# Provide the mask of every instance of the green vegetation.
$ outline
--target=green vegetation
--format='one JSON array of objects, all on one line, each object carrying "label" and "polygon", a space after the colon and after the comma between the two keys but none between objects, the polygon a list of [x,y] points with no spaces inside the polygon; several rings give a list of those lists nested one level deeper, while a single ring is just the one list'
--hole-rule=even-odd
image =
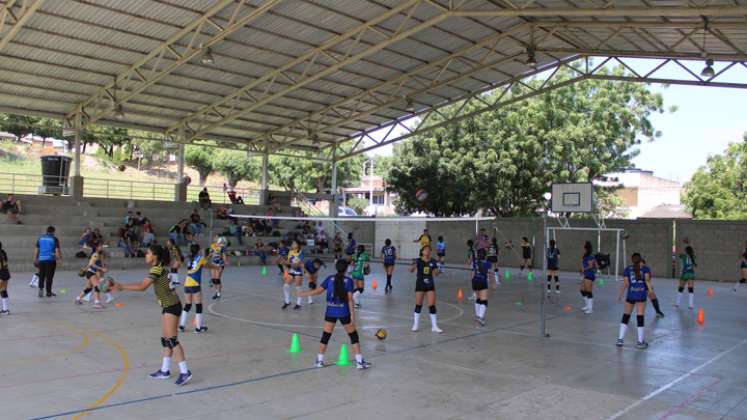
[{"label": "green vegetation", "polygon": [[686,191],[684,201],[694,218],[705,219],[747,220],[747,131],[740,142],[730,144],[723,154],[709,157],[705,166],[699,168],[685,187]]},{"label": "green vegetation", "polygon": [[[662,96],[650,91],[647,85],[596,80],[590,80],[560,87],[547,93],[430,131],[395,146],[392,167],[387,176],[388,186],[400,195],[398,210],[406,213],[422,211],[445,216],[475,213],[479,209],[488,209],[500,216],[529,215],[546,205],[543,195],[553,182],[587,182],[602,174],[631,166],[631,159],[638,153],[634,146],[640,143],[640,137],[652,139],[657,135],[648,117],[652,112],[664,112]],[[422,202],[416,200],[415,193],[421,187],[429,193],[428,199]],[[441,112],[447,117],[456,113],[463,104],[458,103]],[[526,87],[516,85],[508,96],[526,93]],[[502,92],[493,92],[483,99],[487,102],[495,101]],[[570,69],[561,69],[561,78],[570,76]],[[440,116],[427,122],[433,124],[443,121]],[[471,103],[466,105],[467,112],[478,105]],[[538,86],[543,82],[535,79],[529,83]]]}]

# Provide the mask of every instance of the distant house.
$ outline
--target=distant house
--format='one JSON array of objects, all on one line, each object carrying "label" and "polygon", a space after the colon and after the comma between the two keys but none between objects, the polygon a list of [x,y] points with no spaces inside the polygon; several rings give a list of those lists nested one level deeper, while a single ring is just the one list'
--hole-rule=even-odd
[{"label": "distant house", "polygon": [[386,186],[385,182],[381,176],[363,176],[360,181],[360,185],[355,187],[347,188],[342,188],[342,203],[347,203],[347,200],[353,197],[357,197],[371,202],[371,193],[373,193],[373,206],[369,205],[365,210],[367,215],[395,215],[395,207],[393,203],[396,194],[386,191]]},{"label": "distant house", "polygon": [[630,219],[645,218],[691,218],[681,203],[682,186],[679,182],[655,176],[652,171],[631,168],[621,172],[607,174],[594,181],[595,186],[606,187],[618,187],[616,194],[623,200],[623,205],[618,210]]}]

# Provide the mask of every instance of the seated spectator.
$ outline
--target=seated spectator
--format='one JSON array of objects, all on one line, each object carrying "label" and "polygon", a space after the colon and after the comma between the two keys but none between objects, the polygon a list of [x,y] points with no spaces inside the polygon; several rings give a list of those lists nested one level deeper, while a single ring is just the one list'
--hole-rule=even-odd
[{"label": "seated spectator", "polygon": [[325,231],[324,230],[320,230],[317,234],[316,236],[316,240],[317,246],[320,252],[321,253],[325,253],[328,247],[328,239]]},{"label": "seated spectator", "polygon": [[225,230],[223,234],[226,236],[236,237],[239,245],[243,245],[243,240],[242,236],[243,236],[241,228],[237,225],[235,219],[231,219]]},{"label": "seated spectator", "polygon": [[143,228],[142,236],[141,241],[141,245],[142,247],[146,247],[150,246],[154,241],[155,243],[155,236],[150,226],[150,224],[146,224]]},{"label": "seated spectator", "polygon": [[228,215],[229,215],[228,209],[224,206],[219,206],[216,210],[216,217],[219,219],[223,220],[228,219]]},{"label": "seated spectator", "polygon": [[[191,229],[189,224],[187,224],[186,220],[184,220],[183,233],[184,239],[186,243],[191,244],[194,240],[194,231]],[[180,244],[178,246],[182,246],[186,244],[184,243]]]},{"label": "seated spectator", "polygon": [[211,207],[211,202],[207,187],[204,187],[202,191],[198,194],[198,200],[199,204],[203,209],[207,209]]},{"label": "seated spectator", "polygon": [[90,247],[89,243],[93,233],[91,228],[85,228],[84,231],[80,237],[79,241],[79,245],[81,249],[81,251],[85,251],[86,249],[90,249]]},{"label": "seated spectator", "polygon": [[134,217],[133,224],[136,226],[141,226],[147,223],[148,223],[148,219],[142,215],[140,211],[139,211],[137,212],[136,212]]},{"label": "seated spectator", "polygon": [[184,242],[184,233],[186,225],[186,221],[183,219],[176,224],[172,226],[169,230],[169,237],[173,242],[179,246]]},{"label": "seated spectator", "polygon": [[231,190],[227,192],[227,194],[229,199],[232,204],[236,204],[237,202],[237,196],[235,191],[233,190]]},{"label": "seated spectator", "polygon": [[197,208],[195,208],[190,216],[190,223],[189,227],[194,234],[198,236],[201,234],[203,229],[206,225],[201,221],[201,217]]},{"label": "seated spectator", "polygon": [[250,237],[255,237],[254,229],[253,228],[251,224],[252,223],[246,223],[241,226],[241,228],[243,236]]},{"label": "seated spectator", "polygon": [[18,214],[22,214],[22,202],[16,199],[13,194],[8,194],[7,200],[3,201],[0,206],[0,212],[1,212],[7,215],[9,219],[15,223],[19,224],[23,223],[18,219]]},{"label": "seated spectator", "polygon": [[255,244],[255,252],[257,256],[259,256],[262,265],[266,265],[267,261],[267,251],[264,244],[261,240],[262,239],[258,239]]},{"label": "seated spectator", "polygon": [[130,226],[134,217],[132,211],[128,211],[126,216],[124,218],[123,222],[123,226]]}]

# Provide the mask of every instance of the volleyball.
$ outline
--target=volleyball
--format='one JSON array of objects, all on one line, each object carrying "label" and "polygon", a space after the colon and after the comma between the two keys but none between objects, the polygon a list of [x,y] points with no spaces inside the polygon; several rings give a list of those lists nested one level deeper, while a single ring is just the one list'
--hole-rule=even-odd
[{"label": "volleyball", "polygon": [[382,341],[386,339],[388,335],[387,331],[383,328],[380,328],[376,331],[375,336],[375,337]]},{"label": "volleyball", "polygon": [[428,197],[428,192],[423,189],[418,189],[416,192],[415,196],[418,201],[425,201]]}]

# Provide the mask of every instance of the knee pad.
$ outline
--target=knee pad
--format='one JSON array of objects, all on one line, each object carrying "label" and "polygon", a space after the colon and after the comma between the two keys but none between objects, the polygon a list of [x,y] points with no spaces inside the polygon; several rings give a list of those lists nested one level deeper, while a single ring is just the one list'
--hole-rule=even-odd
[{"label": "knee pad", "polygon": [[554,279],[557,283],[559,280],[559,276],[554,276]]},{"label": "knee pad", "polygon": [[165,339],[166,343],[166,347],[167,347],[170,349],[172,349],[179,345],[179,341],[178,341],[177,337],[170,337]]},{"label": "knee pad", "polygon": [[221,279],[219,278],[215,278],[211,280],[214,285],[220,285],[221,283]]},{"label": "knee pad", "polygon": [[593,298],[593,293],[591,292],[587,292],[587,297],[591,299]]},{"label": "knee pad", "polygon": [[480,305],[482,304],[482,300],[480,299],[476,299],[475,302],[476,304]]},{"label": "knee pad", "polygon": [[684,287],[679,287],[678,290],[679,293],[682,293],[684,291]]},{"label": "knee pad", "polygon": [[4,291],[0,291],[0,297],[3,298],[8,298],[8,294],[6,290],[2,290]]},{"label": "knee pad", "polygon": [[83,290],[83,293],[86,295],[92,291],[94,289],[90,288],[87,288]]},{"label": "knee pad", "polygon": [[747,282],[747,279],[743,278],[741,279],[740,279],[739,283],[741,283],[742,284]]},{"label": "knee pad", "polygon": [[631,315],[629,314],[623,314],[622,318],[621,323],[627,325],[629,322]]},{"label": "knee pad", "polygon": [[351,344],[352,345],[359,343],[359,336],[357,332],[358,331],[353,331],[353,332],[348,334],[350,338]]},{"label": "knee pad", "polygon": [[361,293],[361,295],[364,291],[364,287],[359,287],[361,288],[358,288],[359,293]]},{"label": "knee pad", "polygon": [[415,307],[414,312],[419,314],[420,313],[422,309],[422,305],[415,305]]},{"label": "knee pad", "polygon": [[192,309],[191,308],[192,305],[188,303],[186,304],[185,304],[183,308],[183,312],[188,312]]},{"label": "knee pad", "polygon": [[637,315],[637,326],[640,327],[644,327],[644,315]]},{"label": "knee pad", "polygon": [[326,332],[323,332],[320,342],[325,345],[327,345],[332,335],[332,334],[325,331]]},{"label": "knee pad", "polygon": [[694,287],[688,287],[688,293],[692,294],[693,292],[694,294]]},{"label": "knee pad", "polygon": [[165,337],[161,337],[161,343],[162,347],[167,348],[168,348],[168,342],[166,338]]},{"label": "knee pad", "polygon": [[311,290],[315,290],[317,287],[316,283],[314,282],[309,282],[308,287]]},{"label": "knee pad", "polygon": [[436,307],[434,304],[433,306],[429,306],[429,313],[432,314],[436,314],[437,312]]},{"label": "knee pad", "polygon": [[201,314],[203,311],[203,305],[200,303],[195,305],[197,314]]},{"label": "knee pad", "polygon": [[587,292],[585,290],[581,290],[580,293],[582,296],[583,297],[587,297]]},{"label": "knee pad", "polygon": [[482,300],[482,305],[483,305],[487,307],[488,305],[488,301],[486,300]]},{"label": "knee pad", "polygon": [[95,286],[94,289],[94,291],[98,293],[99,291],[100,293],[100,290],[98,286]]}]

